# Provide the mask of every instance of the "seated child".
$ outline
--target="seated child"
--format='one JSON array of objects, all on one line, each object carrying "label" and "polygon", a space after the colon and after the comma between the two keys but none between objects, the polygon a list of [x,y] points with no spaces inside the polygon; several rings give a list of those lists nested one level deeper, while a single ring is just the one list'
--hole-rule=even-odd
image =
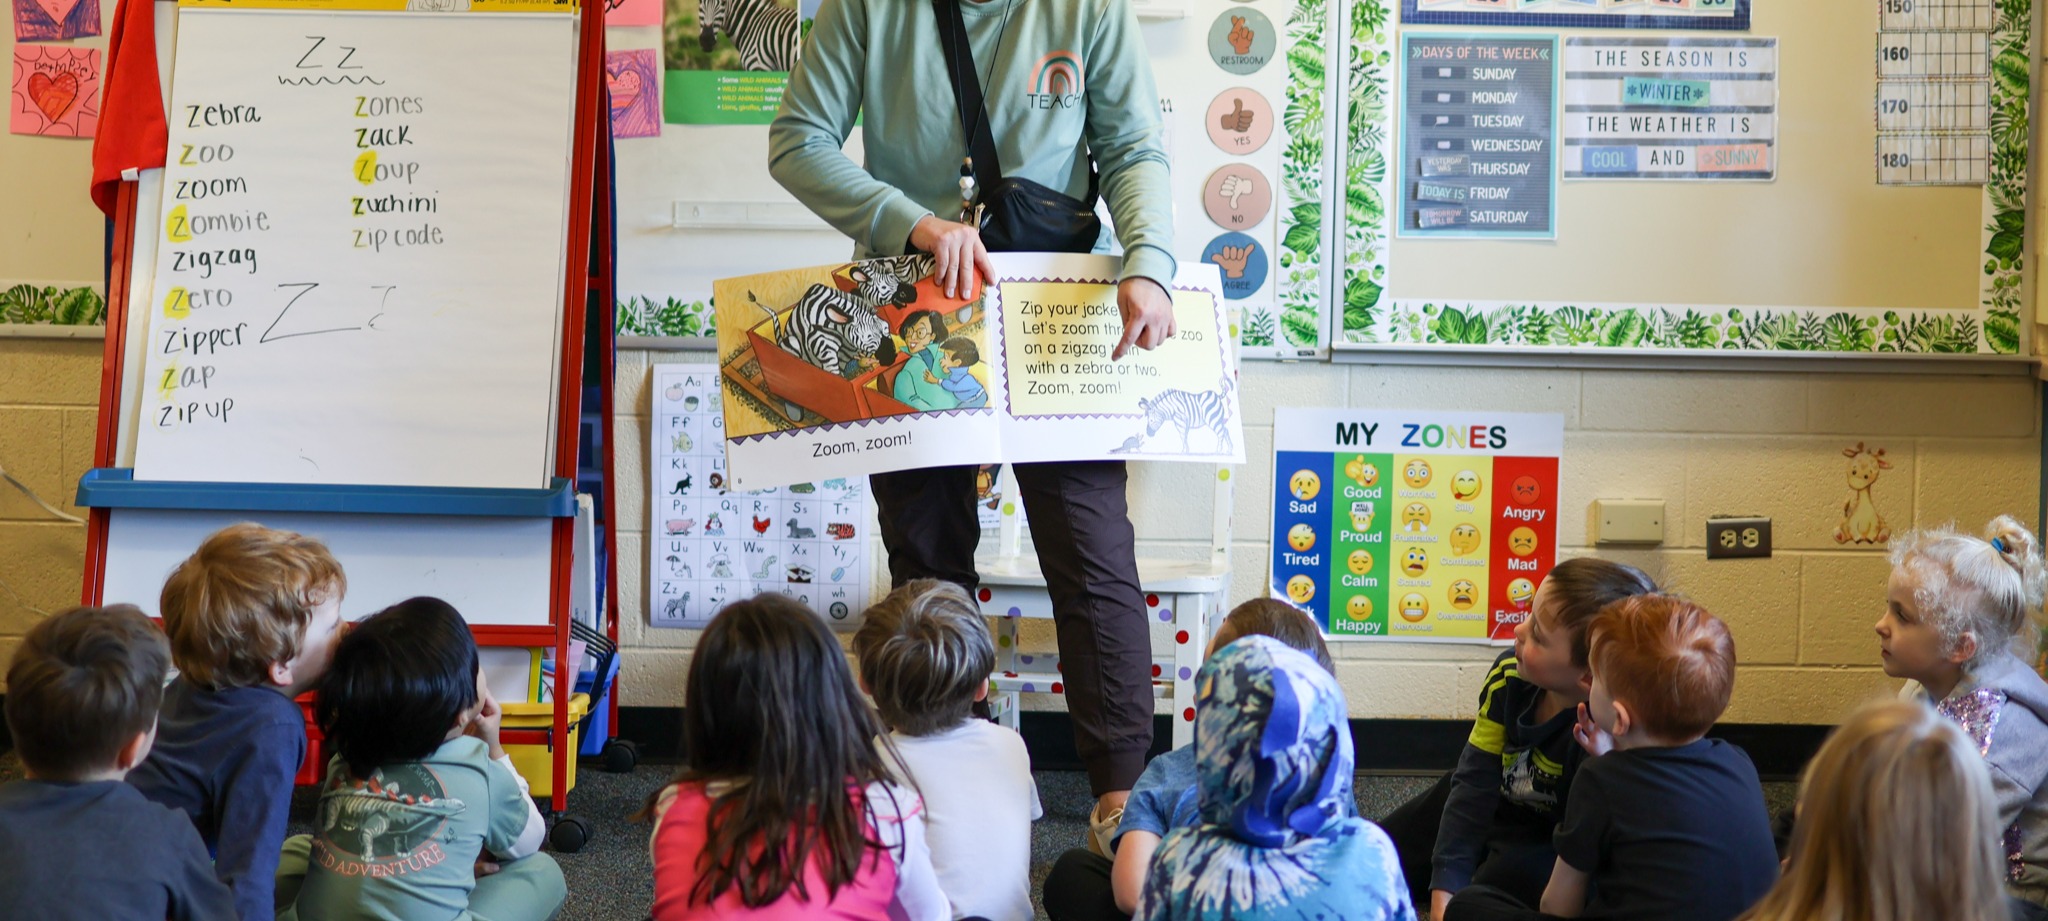
[{"label": "seated child", "polygon": [[[1113,859],[1076,847],[1059,858],[1043,886],[1043,902],[1052,921],[1091,921],[1095,919],[1128,919],[1135,910],[1157,846],[1170,830],[1196,824],[1196,747],[1189,744],[1153,758],[1135,784],[1110,841]],[[1334,664],[1318,627],[1301,611],[1276,599],[1258,598],[1241,603],[1226,616],[1208,646],[1205,658],[1240,638],[1254,635],[1271,637],[1312,657],[1324,670],[1334,674]],[[1355,804],[1348,804],[1346,816],[1355,812]]]},{"label": "seated child", "polygon": [[347,585],[341,566],[320,541],[244,522],[214,533],[170,575],[161,594],[161,614],[179,676],[165,690],[154,749],[127,779],[148,798],[186,812],[215,856],[215,873],[234,891],[236,910],[242,921],[271,921],[274,879],[296,775],[307,750],[305,718],[293,699],[316,686],[326,671],[342,621],[339,606]]},{"label": "seated child", "polygon": [[1556,858],[1551,839],[1584,753],[1571,736],[1578,706],[1588,699],[1587,628],[1596,613],[1616,600],[1657,590],[1651,578],[1633,566],[1591,557],[1560,561],[1536,588],[1527,617],[1516,626],[1514,647],[1499,656],[1479,690],[1479,713],[1455,770],[1427,792],[1395,810],[1379,823],[1396,842],[1411,893],[1429,892],[1432,917],[1440,918],[1453,894],[1476,882],[1500,889],[1531,905],[1539,899]]},{"label": "seated child", "polygon": [[[470,628],[454,608],[440,599],[418,596],[363,619],[341,640],[319,696],[317,714],[322,731],[336,752],[321,790],[312,835],[291,838],[278,875],[278,921],[369,918],[420,921],[548,919],[567,897],[563,874],[550,856],[538,852],[545,834],[544,822],[500,741],[501,712],[488,691]],[[479,877],[478,860],[497,862],[499,869]]]},{"label": "seated child", "polygon": [[27,777],[0,786],[0,915],[25,921],[98,921],[127,918],[203,921],[234,917],[231,892],[216,878],[198,834],[184,814],[150,801],[121,780],[150,749],[169,657],[163,635],[132,605],[103,608],[74,608],[36,623],[18,645],[6,673],[5,720]]},{"label": "seated child", "polygon": [[1570,917],[1656,921],[1730,921],[1757,901],[1777,879],[1777,858],[1759,779],[1749,758],[1738,747],[1703,736],[1726,708],[1735,676],[1735,647],[1726,626],[1703,608],[1670,595],[1652,594],[1629,597],[1603,608],[1590,626],[1590,692],[1574,732],[1591,756],[1580,769],[1555,836],[1557,857],[1538,912],[1502,890],[1482,885],[1469,886],[1452,899],[1445,914],[1449,921]]},{"label": "seated child", "polygon": [[1937,712],[1959,723],[1988,762],[2007,859],[2005,879],[2010,894],[2035,906],[2048,906],[2048,768],[2048,683],[2013,651],[2014,639],[2041,609],[2048,572],[2037,538],[2011,518],[2003,515],[1990,523],[1984,540],[1945,529],[1910,533],[1893,539],[1887,610],[1876,626],[1885,673],[1919,682],[1918,696],[1933,703]]},{"label": "seated child", "polygon": [[1834,732],[1806,768],[1784,876],[1742,921],[1920,921],[1927,918],[1960,921],[2005,921],[2009,916],[2002,880],[2004,863],[1989,775],[1973,743],[1955,726],[1919,703],[1890,701],[1863,707]]},{"label": "seated child", "polygon": [[935,874],[925,836],[923,805],[917,794],[892,782],[893,745],[857,687],[839,642],[818,615],[791,598],[766,593],[725,606],[703,631],[689,664],[682,736],[683,765],[671,784],[657,792],[641,815],[653,819],[654,920],[762,918],[778,921],[945,921],[953,915]]},{"label": "seated child", "polygon": [[986,390],[971,372],[971,367],[980,361],[978,348],[971,339],[956,336],[946,340],[940,347],[944,354],[939,363],[939,372],[943,378],[930,371],[925,372],[927,382],[938,384],[957,399],[959,408],[978,408],[987,406]]},{"label": "seated child", "polygon": [[925,807],[926,837],[940,888],[949,899],[955,918],[978,917],[996,921],[1031,921],[1035,914],[1030,895],[1030,826],[1042,813],[1026,747],[1017,733],[971,715],[973,703],[985,699],[995,662],[994,642],[974,600],[956,583],[915,579],[870,607],[852,641],[863,687],[870,693]]},{"label": "seated child", "polygon": [[1413,921],[1416,915],[1391,842],[1377,826],[1352,815],[1354,756],[1344,697],[1333,676],[1307,656],[1270,637],[1250,636],[1230,643],[1205,662],[1197,679],[1195,746],[1198,750],[1196,786],[1197,823],[1170,831],[1159,846],[1141,895],[1137,917],[1150,921],[1260,921],[1264,919],[1345,919],[1349,921]]}]

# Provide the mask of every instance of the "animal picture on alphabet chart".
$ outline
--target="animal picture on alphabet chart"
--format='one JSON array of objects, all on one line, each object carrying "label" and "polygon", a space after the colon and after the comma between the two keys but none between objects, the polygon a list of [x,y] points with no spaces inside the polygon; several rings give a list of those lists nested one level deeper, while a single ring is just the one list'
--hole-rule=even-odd
[{"label": "animal picture on alphabet chart", "polygon": [[15,134],[50,137],[93,138],[99,117],[101,60],[99,50],[68,46],[18,45],[14,50],[8,130]]},{"label": "animal picture on alphabet chart", "polygon": [[1563,420],[1553,415],[1281,409],[1275,415],[1275,502],[1271,591],[1314,617],[1332,638],[1499,642],[1511,640],[1514,627],[1528,616],[1534,592],[1555,561],[1558,468]]},{"label": "animal picture on alphabet chart", "polygon": [[870,519],[866,477],[843,477],[752,492],[732,491],[724,453],[725,383],[716,365],[654,365],[650,442],[649,622],[653,627],[702,628],[723,604],[765,591],[781,593],[805,603],[833,625],[854,625],[868,602],[865,544]]}]

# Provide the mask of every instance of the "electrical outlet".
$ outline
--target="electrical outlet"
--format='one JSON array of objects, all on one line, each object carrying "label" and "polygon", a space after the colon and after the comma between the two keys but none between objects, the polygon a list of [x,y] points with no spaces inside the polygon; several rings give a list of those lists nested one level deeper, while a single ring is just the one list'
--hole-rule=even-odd
[{"label": "electrical outlet", "polygon": [[1707,520],[1706,555],[1708,559],[1765,558],[1772,556],[1771,519],[1759,517],[1717,517]]}]

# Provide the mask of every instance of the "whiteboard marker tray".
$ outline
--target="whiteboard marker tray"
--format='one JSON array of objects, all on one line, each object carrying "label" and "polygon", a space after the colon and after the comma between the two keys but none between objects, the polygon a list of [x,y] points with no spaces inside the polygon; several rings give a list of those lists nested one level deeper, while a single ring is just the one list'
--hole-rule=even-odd
[{"label": "whiteboard marker tray", "polygon": [[414,515],[564,518],[576,515],[573,485],[568,478],[553,477],[550,487],[531,489],[350,485],[346,486],[279,483],[243,483],[134,480],[132,468],[95,468],[81,478],[75,504],[98,508],[196,509]]}]

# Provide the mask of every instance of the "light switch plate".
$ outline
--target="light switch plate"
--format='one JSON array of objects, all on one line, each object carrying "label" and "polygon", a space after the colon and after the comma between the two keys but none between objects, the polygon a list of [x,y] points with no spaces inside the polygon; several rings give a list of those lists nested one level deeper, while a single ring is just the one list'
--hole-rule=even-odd
[{"label": "light switch plate", "polygon": [[1593,502],[1594,542],[1599,545],[1628,544],[1662,544],[1664,536],[1665,504],[1663,500],[1645,499],[1600,499]]}]

